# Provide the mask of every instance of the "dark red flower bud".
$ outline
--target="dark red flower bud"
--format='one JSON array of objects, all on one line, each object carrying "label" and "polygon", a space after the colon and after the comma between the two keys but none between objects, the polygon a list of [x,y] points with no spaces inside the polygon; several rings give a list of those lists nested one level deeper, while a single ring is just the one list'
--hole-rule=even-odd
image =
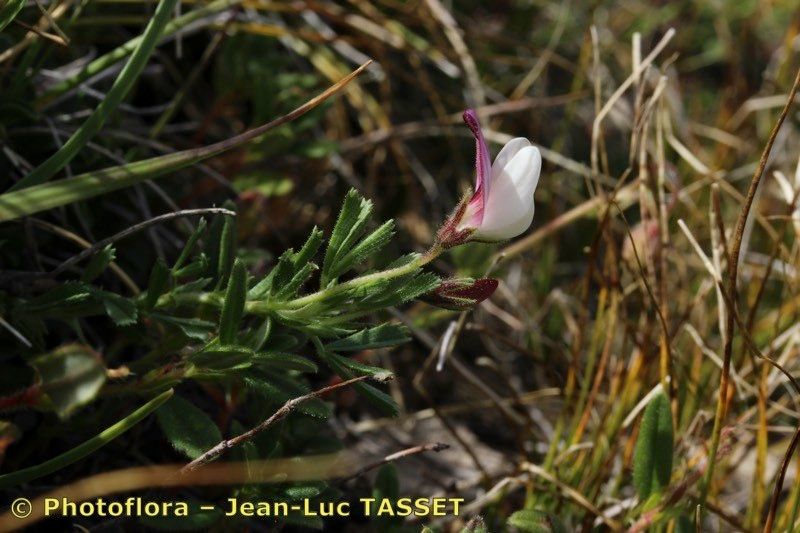
[{"label": "dark red flower bud", "polygon": [[498,285],[498,280],[491,278],[474,279],[470,278],[457,278],[443,281],[441,285],[422,299],[432,305],[450,310],[463,311],[471,309],[494,293]]}]

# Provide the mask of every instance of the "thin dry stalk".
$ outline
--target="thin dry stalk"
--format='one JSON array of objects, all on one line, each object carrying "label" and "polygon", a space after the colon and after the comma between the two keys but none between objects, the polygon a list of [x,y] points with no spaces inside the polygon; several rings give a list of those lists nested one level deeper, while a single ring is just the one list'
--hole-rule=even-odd
[{"label": "thin dry stalk", "polygon": [[798,70],[789,96],[765,146],[757,168],[753,176],[743,205],[738,218],[728,261],[727,298],[729,302],[726,324],[726,329],[728,336],[725,340],[723,355],[723,367],[720,379],[719,392],[711,443],[709,451],[709,466],[704,479],[700,495],[700,505],[704,504],[707,497],[716,463],[716,453],[719,445],[720,435],[725,414],[730,376],[730,368],[733,348],[735,305],[736,300],[739,257],[746,224],[774,142],[800,87],[800,70]]},{"label": "thin dry stalk", "polygon": [[302,404],[312,399],[317,398],[333,391],[367,379],[374,379],[379,382],[387,381],[393,377],[388,374],[366,375],[357,377],[331,385],[302,396],[290,399],[270,417],[251,429],[235,437],[220,442],[180,469],[180,475],[185,475],[214,460],[228,450],[250,440],[256,435],[267,429],[280,420],[287,416]]}]

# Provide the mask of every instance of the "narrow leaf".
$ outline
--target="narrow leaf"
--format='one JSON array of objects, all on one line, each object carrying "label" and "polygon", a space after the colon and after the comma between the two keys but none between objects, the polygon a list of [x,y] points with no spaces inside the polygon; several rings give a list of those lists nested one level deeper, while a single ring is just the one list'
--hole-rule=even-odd
[{"label": "narrow leaf", "polygon": [[390,241],[394,233],[394,221],[389,220],[366,237],[357,245],[350,250],[346,250],[345,254],[337,259],[328,275],[332,278],[338,277],[380,250]]},{"label": "narrow leaf", "polygon": [[[353,387],[377,408],[389,416],[396,416],[399,412],[399,408],[395,401],[387,394],[373,386],[362,382],[353,383]],[[318,344],[317,349],[319,355],[332,370],[343,379],[350,379],[355,377],[355,373],[349,369],[333,354],[327,352]],[[366,372],[357,372],[357,374],[363,374]]]},{"label": "narrow leaf", "polygon": [[672,415],[668,398],[662,392],[653,398],[646,407],[640,427],[634,453],[634,459],[633,480],[641,501],[647,500],[652,494],[661,492],[669,483],[672,469],[673,445]]},{"label": "narrow leaf", "polygon": [[213,370],[223,370],[235,368],[243,368],[249,365],[255,354],[249,347],[233,345],[219,345],[215,344],[189,356],[189,361],[197,367]]},{"label": "narrow leaf", "polygon": [[311,276],[319,267],[315,264],[309,262],[302,266],[289,281],[282,285],[275,295],[275,299],[284,299],[294,296],[300,288]]},{"label": "narrow leaf", "polygon": [[245,302],[247,295],[247,271],[243,261],[236,260],[230,277],[220,318],[220,343],[224,345],[233,344],[236,340],[240,323],[244,310]]},{"label": "narrow leaf", "polygon": [[285,352],[270,351],[266,352],[260,352],[255,355],[255,363],[262,365],[266,368],[293,370],[303,372],[315,373],[318,369],[317,365],[308,359],[298,355]]},{"label": "narrow leaf", "polygon": [[171,16],[178,0],[161,0],[147,26],[141,40],[102,101],[95,110],[84,123],[57,152],[10,188],[10,191],[19,190],[43,183],[65,167],[100,130],[110,114],[114,112],[138,79],[155,47],[164,28]]},{"label": "narrow leaf", "polygon": [[0,32],[10,23],[15,19],[19,12],[25,6],[25,0],[7,0],[0,9]]},{"label": "narrow leaf", "polygon": [[410,338],[408,334],[407,328],[398,325],[388,324],[383,324],[379,326],[362,330],[345,338],[335,341],[327,345],[328,349],[334,351],[357,351],[397,345],[407,342]]},{"label": "narrow leaf", "polygon": [[[332,281],[330,274],[331,270],[335,264],[338,255],[348,239],[352,239],[357,230],[365,224],[372,210],[372,203],[362,198],[355,189],[351,189],[347,194],[332,232],[324,258],[321,279],[321,287],[326,288]],[[356,238],[361,235],[355,235]]]},{"label": "narrow leaf", "polygon": [[163,259],[158,258],[151,271],[150,277],[148,281],[148,285],[144,301],[144,305],[146,309],[152,309],[155,305],[159,297],[166,291],[169,278],[169,269]]},{"label": "narrow leaf", "polygon": [[202,161],[260,137],[266,132],[278,126],[286,123],[310,111],[332,96],[359,74],[368,66],[369,62],[360,67],[316,97],[287,114],[268,123],[228,139],[206,146],[173,153],[141,161],[90,172],[69,178],[27,187],[0,195],[0,222],[11,220],[87,199],[130,186],[148,179],[152,179]]},{"label": "narrow leaf", "polygon": [[217,327],[213,322],[195,318],[188,318],[178,317],[156,313],[151,313],[150,316],[152,319],[172,325],[177,326],[187,337],[199,340],[206,340],[211,332]]},{"label": "narrow leaf", "polygon": [[302,267],[306,263],[312,260],[321,246],[323,239],[323,231],[314,226],[307,240],[299,251],[294,255],[293,259],[295,270]]},{"label": "narrow leaf", "polygon": [[172,396],[173,390],[169,389],[151,400],[124,418],[90,439],[70,450],[40,464],[10,473],[0,475],[0,489],[18,486],[57,471],[78,461],[104,446],[130,429],[159,407]]},{"label": "narrow leaf", "polygon": [[207,227],[207,222],[205,218],[201,218],[196,228],[185,244],[180,255],[174,264],[172,268],[173,273],[178,271],[188,259],[196,244],[199,239],[205,231]]},{"label": "narrow leaf", "polygon": [[[235,240],[236,242],[236,219],[233,217],[225,217],[222,228],[219,245],[219,251],[217,261],[216,276],[218,280],[218,288],[229,277],[234,263],[236,251]],[[225,203],[233,207],[232,203],[227,202]]]}]

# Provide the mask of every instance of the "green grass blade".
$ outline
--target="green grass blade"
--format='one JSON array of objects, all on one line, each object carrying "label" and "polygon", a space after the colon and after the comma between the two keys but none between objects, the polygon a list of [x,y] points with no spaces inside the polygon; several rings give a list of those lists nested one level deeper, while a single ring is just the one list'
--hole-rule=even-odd
[{"label": "green grass blade", "polygon": [[11,187],[10,191],[19,190],[43,183],[48,180],[70,162],[89,141],[98,133],[109,116],[113,113],[135,84],[147,63],[178,0],[161,0],[140,41],[104,99],[84,123],[57,152]]},{"label": "green grass blade", "polygon": [[49,460],[34,466],[6,474],[0,476],[0,488],[4,489],[13,486],[28,482],[59,470],[87,456],[127,431],[158,408],[173,395],[173,390],[169,389],[145,404],[123,419],[109,427],[97,435],[72,449]]},{"label": "green grass blade", "polygon": [[[63,80],[56,84],[43,94],[36,102],[37,109],[41,109],[58,97],[76,87],[81,83],[101,72],[128,56],[138,47],[144,36],[137,36],[126,43],[94,60],[79,72],[69,78]],[[161,37],[171,36],[190,24],[196,21],[223,11],[232,6],[239,4],[242,0],[217,0],[192,11],[171,21],[164,27]]]},{"label": "green grass blade", "polygon": [[25,0],[7,0],[0,9],[0,32],[9,24],[13,21],[25,4]]},{"label": "green grass blade", "polygon": [[0,222],[12,220],[87,199],[142,182],[188,166],[211,157],[255,139],[271,129],[291,121],[313,109],[335,94],[365,69],[372,61],[368,61],[320,94],[289,113],[262,126],[249,130],[229,139],[207,146],[178,152],[102,170],[90,172],[51,183],[44,183],[0,195]]}]

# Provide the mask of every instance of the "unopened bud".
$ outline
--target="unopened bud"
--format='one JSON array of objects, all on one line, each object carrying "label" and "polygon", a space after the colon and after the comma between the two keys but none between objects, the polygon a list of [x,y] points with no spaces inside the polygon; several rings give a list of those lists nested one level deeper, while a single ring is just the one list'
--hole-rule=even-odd
[{"label": "unopened bud", "polygon": [[470,278],[457,278],[443,281],[442,284],[423,298],[428,303],[442,308],[459,311],[469,310],[492,295],[498,286],[498,280],[491,278],[474,279]]}]

